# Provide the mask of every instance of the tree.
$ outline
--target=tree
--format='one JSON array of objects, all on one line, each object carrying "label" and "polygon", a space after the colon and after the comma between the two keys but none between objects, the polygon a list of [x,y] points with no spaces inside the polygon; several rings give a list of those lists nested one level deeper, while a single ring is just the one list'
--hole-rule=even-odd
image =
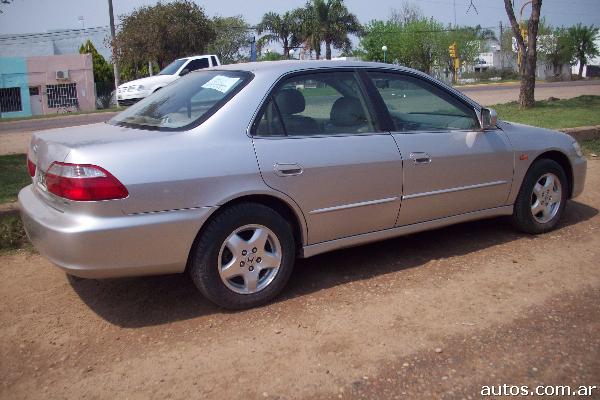
[{"label": "tree", "polygon": [[571,48],[567,29],[560,27],[554,28],[546,24],[543,18],[540,22],[538,33],[538,53],[540,61],[552,68],[555,75],[560,74],[561,67],[565,64],[569,64],[574,56]]},{"label": "tree", "polygon": [[406,0],[403,0],[401,3],[399,8],[392,8],[390,12],[390,16],[389,20],[394,23],[398,25],[402,25],[412,21],[417,20],[423,18],[423,13],[421,8],[416,4],[410,2]]},{"label": "tree", "polygon": [[303,45],[304,49],[308,50],[311,55],[314,50],[317,61],[321,56],[321,46],[322,42],[321,33],[318,20],[315,16],[313,5],[309,2],[304,7],[294,10],[294,15],[299,27],[298,36]]},{"label": "tree", "polygon": [[339,49],[347,49],[350,45],[350,40],[348,36],[351,34],[361,35],[363,31],[362,27],[355,15],[349,12],[342,0],[312,0],[312,3],[308,3],[306,7],[310,11],[305,17],[314,19],[314,23],[310,25],[314,31],[313,34],[321,40],[325,42],[326,59],[330,60],[332,53],[332,47]]},{"label": "tree", "polygon": [[440,50],[440,65],[444,65],[446,70],[450,71],[454,79],[455,77],[454,60],[449,53],[449,47],[452,43],[456,45],[456,52],[462,66],[463,65],[473,65],[478,61],[480,52],[485,51],[485,42],[491,39],[495,39],[495,33],[479,26],[473,27],[463,27],[448,29],[441,34],[443,38],[442,40],[443,44]]},{"label": "tree", "polygon": [[535,106],[535,99],[534,95],[535,89],[535,77],[537,61],[537,40],[542,0],[532,0],[531,4],[532,10],[530,18],[527,24],[527,34],[525,39],[521,33],[521,28],[516,19],[513,7],[511,0],[504,0],[505,7],[519,51],[521,55],[521,61],[519,67],[519,72],[521,76],[519,100],[520,108],[529,108]]},{"label": "tree", "polygon": [[114,75],[112,65],[107,62],[101,54],[100,55],[92,42],[88,39],[85,43],[80,46],[79,51],[80,54],[92,54],[94,82],[110,82],[114,80]]},{"label": "tree", "polygon": [[144,67],[150,61],[154,61],[162,68],[175,59],[185,56],[205,53],[209,45],[216,37],[212,22],[206,16],[202,8],[188,0],[178,0],[171,3],[158,3],[154,6],[146,6],[136,9],[129,15],[121,16],[121,29],[115,39],[114,47],[117,59],[124,69],[131,65]]},{"label": "tree", "polygon": [[249,31],[250,27],[241,15],[230,17],[215,17],[213,21],[216,37],[214,41],[209,46],[209,53],[216,53],[223,64],[227,64],[236,62],[246,57],[241,53],[250,46],[252,40],[252,36]]},{"label": "tree", "polygon": [[398,23],[391,20],[385,21],[373,21],[365,27],[365,32],[361,38],[360,45],[360,50],[367,60],[383,60],[383,54],[381,49],[383,45],[387,46],[387,60],[411,67],[430,74],[435,65],[445,65],[448,51],[448,46],[451,42],[443,25],[434,19],[422,18],[402,23]]},{"label": "tree", "polygon": [[[0,0],[0,5],[6,5],[12,3],[13,0]],[[0,14],[3,14],[3,11],[1,7],[0,10]]]},{"label": "tree", "polygon": [[258,41],[258,47],[261,48],[265,45],[272,42],[278,42],[282,44],[284,57],[286,57],[290,49],[296,47],[299,42],[299,33],[300,27],[297,22],[296,17],[292,12],[287,12],[282,15],[274,12],[270,12],[263,15],[261,22],[256,27],[257,33],[260,35],[264,34]]},{"label": "tree", "polygon": [[596,26],[583,26],[580,22],[577,25],[573,26],[568,29],[568,39],[574,60],[579,62],[579,76],[581,79],[584,66],[587,65],[589,59],[594,57],[600,55],[600,52],[595,43],[599,30]]}]

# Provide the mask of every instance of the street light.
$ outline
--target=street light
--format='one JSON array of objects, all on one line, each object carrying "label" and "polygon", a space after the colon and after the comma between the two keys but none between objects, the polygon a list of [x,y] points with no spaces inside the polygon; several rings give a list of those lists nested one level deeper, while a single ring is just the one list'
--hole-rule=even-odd
[{"label": "street light", "polygon": [[383,53],[384,57],[384,63],[386,63],[386,59],[387,51],[388,49],[386,45],[383,45],[382,48]]},{"label": "street light", "polygon": [[294,49],[290,49],[288,55],[289,53],[289,58],[292,59],[294,58],[294,53],[295,53]]}]

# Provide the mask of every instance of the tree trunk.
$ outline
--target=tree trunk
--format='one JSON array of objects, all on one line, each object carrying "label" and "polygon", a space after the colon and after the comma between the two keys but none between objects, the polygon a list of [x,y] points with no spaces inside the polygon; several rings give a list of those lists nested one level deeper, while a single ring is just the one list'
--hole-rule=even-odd
[{"label": "tree trunk", "polygon": [[282,45],[283,43],[283,59],[288,59],[289,57],[289,50],[290,50],[288,46],[288,40],[286,39],[284,39]]},{"label": "tree trunk", "polygon": [[332,51],[331,50],[331,41],[327,41],[325,42],[326,48],[326,58],[327,60],[331,60]]},{"label": "tree trunk", "polygon": [[584,65],[583,61],[580,58],[579,63],[579,71],[578,75],[581,80],[583,72]]},{"label": "tree trunk", "polygon": [[506,10],[521,56],[521,63],[519,69],[521,77],[519,100],[520,108],[529,108],[535,106],[535,99],[534,95],[535,87],[535,78],[537,58],[537,39],[541,6],[543,0],[532,0],[532,10],[528,26],[527,39],[527,46],[521,33],[519,24],[516,19],[511,0],[504,0]]}]

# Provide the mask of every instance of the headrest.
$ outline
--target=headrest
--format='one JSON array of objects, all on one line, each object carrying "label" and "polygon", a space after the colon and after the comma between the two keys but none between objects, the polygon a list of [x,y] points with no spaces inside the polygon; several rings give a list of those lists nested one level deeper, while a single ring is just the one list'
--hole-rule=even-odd
[{"label": "headrest", "polygon": [[278,92],[275,97],[276,102],[279,109],[280,113],[286,115],[290,115],[300,113],[305,110],[305,101],[304,97],[300,91],[296,89],[283,89]]},{"label": "headrest", "polygon": [[357,98],[351,97],[341,97],[335,101],[330,113],[330,119],[332,124],[336,126],[351,126],[363,124],[367,122],[362,104]]}]

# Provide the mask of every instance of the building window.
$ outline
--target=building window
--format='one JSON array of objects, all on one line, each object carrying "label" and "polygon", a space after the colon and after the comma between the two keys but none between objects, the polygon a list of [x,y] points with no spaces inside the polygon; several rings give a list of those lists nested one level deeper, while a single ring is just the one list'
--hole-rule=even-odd
[{"label": "building window", "polygon": [[22,111],[22,107],[20,87],[13,87],[11,88],[0,88],[0,112],[17,112]]},{"label": "building window", "polygon": [[29,87],[29,92],[30,96],[34,96],[39,95],[39,87]]},{"label": "building window", "polygon": [[47,85],[46,88],[48,108],[52,108],[78,106],[76,83],[70,83],[66,84]]}]

